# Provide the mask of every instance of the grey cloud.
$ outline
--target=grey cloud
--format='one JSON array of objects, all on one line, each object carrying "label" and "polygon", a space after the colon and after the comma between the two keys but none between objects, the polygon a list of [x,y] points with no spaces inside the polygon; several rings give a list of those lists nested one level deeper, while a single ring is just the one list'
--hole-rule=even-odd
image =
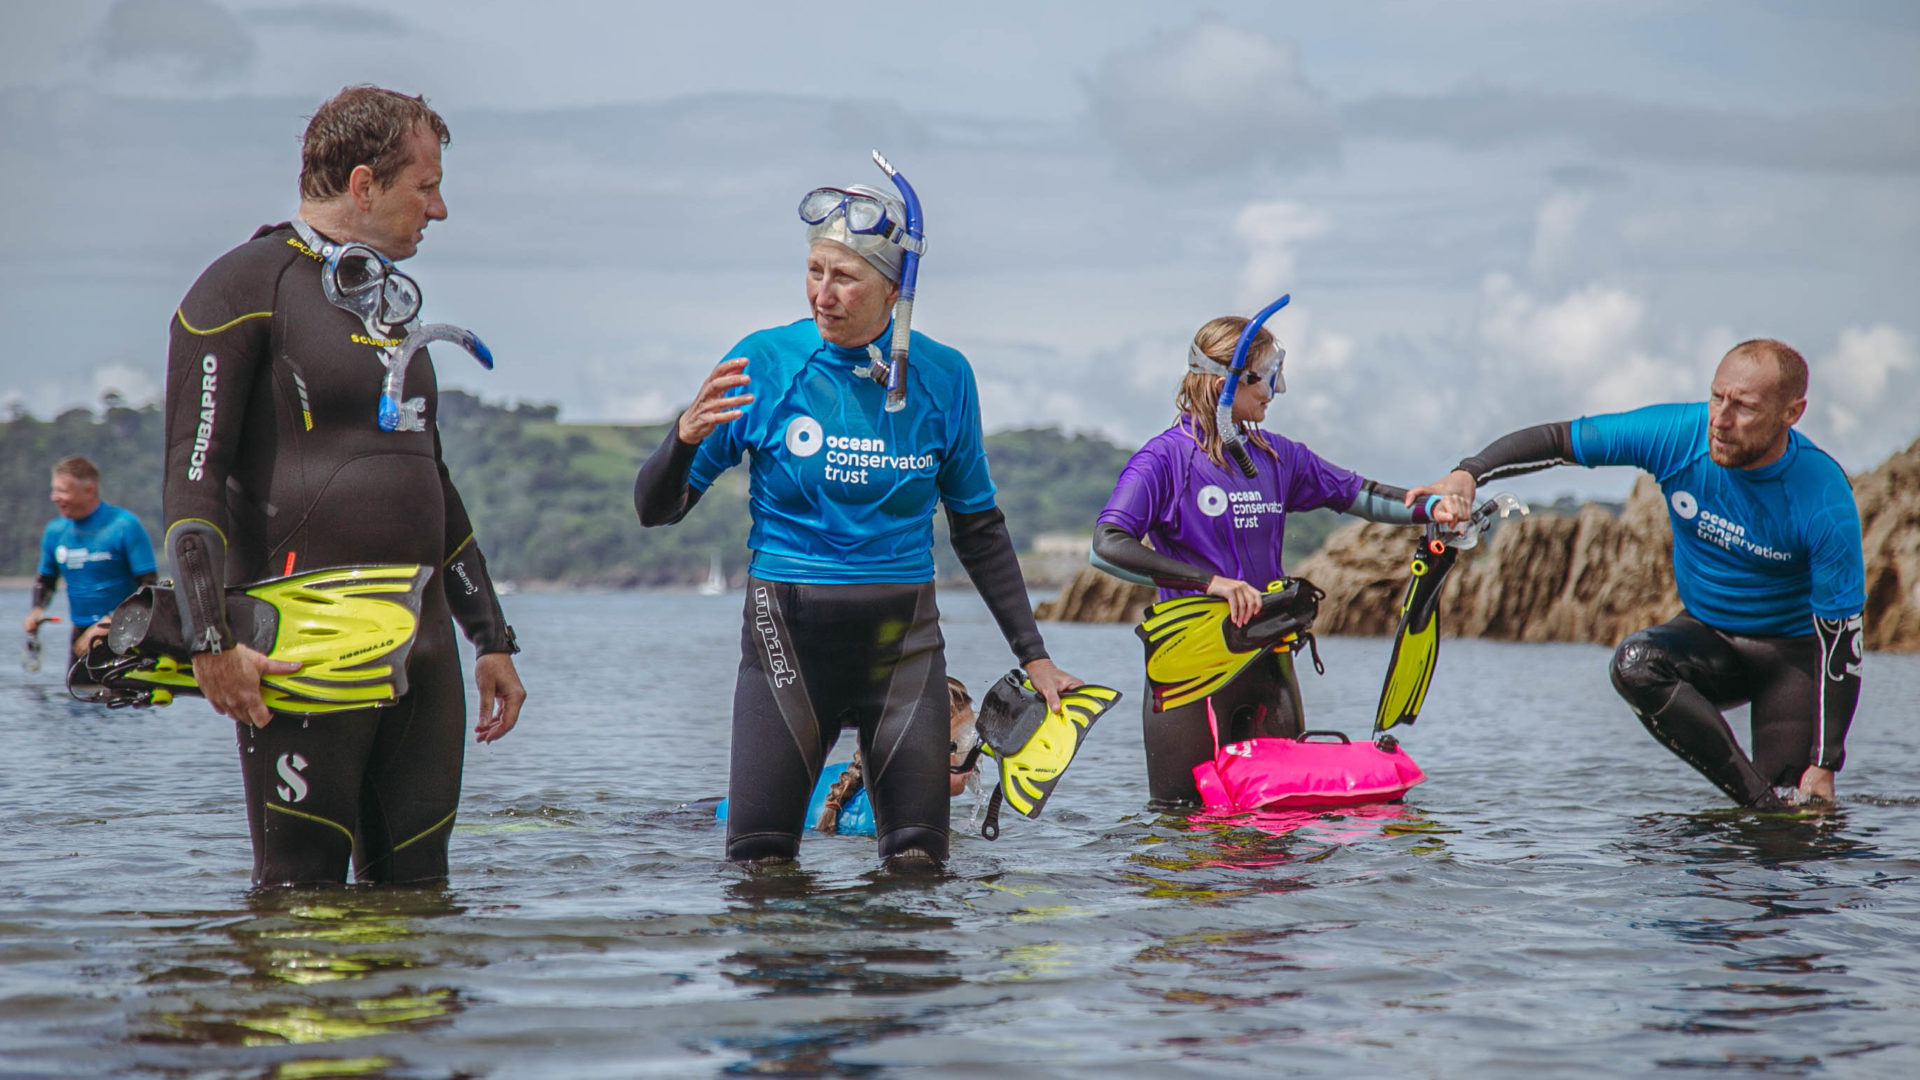
[{"label": "grey cloud", "polygon": [[1620,187],[1627,183],[1628,177],[1625,171],[1606,165],[1591,163],[1572,163],[1553,168],[1548,171],[1549,178],[1558,186],[1575,189],[1595,189]]},{"label": "grey cloud", "polygon": [[251,11],[242,16],[246,22],[256,26],[302,30],[343,35],[397,35],[412,32],[412,26],[402,19],[386,11],[351,4],[317,2]]},{"label": "grey cloud", "polygon": [[1521,142],[1559,138],[1577,141],[1595,154],[1665,162],[1824,172],[1905,172],[1920,169],[1920,108],[1896,108],[1779,115],[1647,103],[1615,98],[1474,88],[1436,96],[1382,96],[1346,106],[1341,117],[1352,134],[1440,141],[1471,150]]},{"label": "grey cloud", "polygon": [[1093,119],[1099,131],[1128,162],[1149,176],[1165,180],[1196,177],[1263,164],[1295,168],[1335,158],[1338,148],[1337,119],[1322,93],[1305,80],[1294,44],[1205,17],[1178,31],[1158,34],[1140,48],[1116,52],[1103,61],[1089,85]]},{"label": "grey cloud", "polygon": [[101,58],[114,63],[153,61],[185,65],[191,78],[206,80],[243,72],[250,66],[256,46],[251,36],[229,11],[211,0],[115,0],[96,38]]}]

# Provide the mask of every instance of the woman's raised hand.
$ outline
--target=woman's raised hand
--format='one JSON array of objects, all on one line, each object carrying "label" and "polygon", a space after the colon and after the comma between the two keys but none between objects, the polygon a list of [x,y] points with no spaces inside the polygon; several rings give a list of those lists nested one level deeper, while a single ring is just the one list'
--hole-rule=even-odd
[{"label": "woman's raised hand", "polygon": [[750,382],[750,377],[744,372],[749,360],[745,358],[732,358],[716,366],[703,382],[692,404],[681,414],[677,426],[677,435],[682,442],[690,445],[699,443],[720,425],[738,418],[744,413],[742,407],[755,399],[751,394],[729,395]]}]

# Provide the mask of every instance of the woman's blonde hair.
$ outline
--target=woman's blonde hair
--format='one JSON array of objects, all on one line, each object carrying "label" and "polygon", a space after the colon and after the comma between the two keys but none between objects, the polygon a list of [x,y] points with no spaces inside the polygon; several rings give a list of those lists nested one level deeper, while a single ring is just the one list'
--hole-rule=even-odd
[{"label": "woman's blonde hair", "polygon": [[[1181,384],[1174,403],[1191,423],[1188,433],[1216,465],[1226,465],[1223,445],[1217,425],[1215,413],[1226,376],[1189,371]],[[1193,344],[1210,358],[1223,365],[1230,365],[1235,345],[1248,320],[1240,316],[1221,316],[1207,322],[1195,334]],[[1266,327],[1260,327],[1249,347],[1250,357],[1270,354],[1277,349],[1277,343]],[[1279,455],[1258,429],[1245,430],[1246,442],[1264,451],[1277,462]]]}]

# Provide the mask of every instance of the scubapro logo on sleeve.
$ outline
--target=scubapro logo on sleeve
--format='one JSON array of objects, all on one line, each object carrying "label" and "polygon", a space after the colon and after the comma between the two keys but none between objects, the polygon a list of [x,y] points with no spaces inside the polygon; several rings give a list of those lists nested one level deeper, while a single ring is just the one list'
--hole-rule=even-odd
[{"label": "scubapro logo on sleeve", "polygon": [[189,480],[196,481],[203,479],[205,466],[216,414],[215,399],[218,365],[216,356],[211,352],[203,357],[201,364],[203,375],[201,382],[199,421],[194,438],[187,476]]}]

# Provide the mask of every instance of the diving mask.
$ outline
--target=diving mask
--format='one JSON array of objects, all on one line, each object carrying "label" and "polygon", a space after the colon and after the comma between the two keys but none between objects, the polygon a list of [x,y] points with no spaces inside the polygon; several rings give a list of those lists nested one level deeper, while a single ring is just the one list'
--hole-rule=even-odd
[{"label": "diving mask", "polygon": [[845,245],[893,281],[900,281],[904,253],[924,254],[924,242],[911,236],[905,223],[907,209],[898,197],[864,185],[855,185],[845,188],[820,187],[809,192],[798,205],[798,216],[808,227],[808,242],[826,238]]},{"label": "diving mask", "polygon": [[335,306],[357,315],[373,329],[373,323],[391,327],[405,325],[418,315],[422,305],[422,293],[417,283],[369,245],[357,242],[338,244],[324,239],[304,221],[297,220],[293,223],[303,242],[323,260],[322,282],[325,298]]},{"label": "diving mask", "polygon": [[[1276,343],[1271,363],[1264,372],[1250,365],[1242,373],[1243,384],[1249,386],[1264,382],[1268,388],[1270,398],[1286,391],[1283,373],[1283,368],[1286,350]],[[1222,376],[1230,375],[1231,367],[1207,355],[1196,343],[1189,346],[1188,367],[1190,372]]]}]

